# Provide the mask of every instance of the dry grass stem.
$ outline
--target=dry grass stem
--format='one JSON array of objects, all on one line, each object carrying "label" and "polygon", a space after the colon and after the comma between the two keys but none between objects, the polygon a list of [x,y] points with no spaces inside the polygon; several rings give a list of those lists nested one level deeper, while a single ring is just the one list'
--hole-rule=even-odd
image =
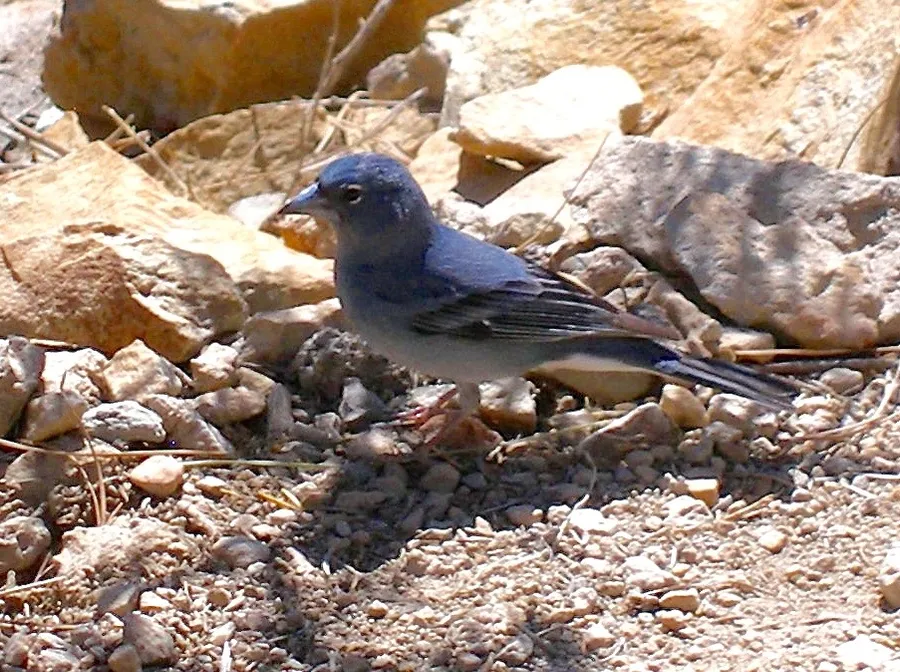
[{"label": "dry grass stem", "polygon": [[357,55],[367,41],[378,28],[393,4],[395,0],[379,0],[373,8],[368,17],[364,20],[354,36],[333,58],[328,60],[324,74],[317,88],[320,98],[331,92],[343,75],[346,67]]},{"label": "dry grass stem", "polygon": [[849,153],[859,136],[872,119],[877,112],[888,102],[888,98],[884,97],[867,113],[859,125],[855,130],[843,151],[836,165],[836,169],[841,169]]},{"label": "dry grass stem", "polygon": [[0,118],[8,124],[25,138],[33,143],[35,147],[51,158],[55,159],[68,154],[68,150],[57,143],[43,136],[28,126],[0,110]]},{"label": "dry grass stem", "polygon": [[878,422],[900,417],[900,411],[896,410],[888,414],[888,406],[895,396],[900,385],[900,365],[898,365],[890,382],[885,386],[885,390],[878,407],[870,416],[860,421],[828,430],[783,439],[784,442],[792,444],[803,443],[809,441],[838,441],[846,439],[874,426]]},{"label": "dry grass stem", "polygon": [[189,185],[184,182],[161,158],[157,152],[145,142],[133,128],[110,106],[104,105],[102,109],[117,125],[128,136],[145,152],[150,156],[153,161],[179,188],[193,200],[194,195]]},{"label": "dry grass stem", "polygon": [[121,125],[117,124],[116,128],[104,138],[104,142],[112,146],[126,135],[126,129],[131,127],[134,122],[135,116],[133,113],[129,113],[124,119]]}]

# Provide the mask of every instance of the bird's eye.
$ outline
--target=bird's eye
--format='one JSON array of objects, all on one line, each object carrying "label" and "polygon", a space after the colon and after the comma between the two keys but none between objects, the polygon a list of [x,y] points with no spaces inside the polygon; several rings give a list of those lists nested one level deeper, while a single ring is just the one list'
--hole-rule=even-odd
[{"label": "bird's eye", "polygon": [[354,184],[345,186],[342,190],[341,195],[344,201],[349,204],[356,204],[360,202],[362,198],[362,190],[361,186]]}]

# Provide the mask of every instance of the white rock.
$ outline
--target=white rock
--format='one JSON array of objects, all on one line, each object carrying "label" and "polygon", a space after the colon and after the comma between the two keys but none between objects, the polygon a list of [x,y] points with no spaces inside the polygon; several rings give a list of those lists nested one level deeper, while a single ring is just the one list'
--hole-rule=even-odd
[{"label": "white rock", "polygon": [[600,648],[610,648],[616,641],[616,637],[602,623],[594,623],[584,631],[582,642],[583,649],[587,652],[593,651]]},{"label": "white rock", "polygon": [[266,395],[257,390],[242,386],[231,388],[226,388],[200,395],[193,400],[193,406],[204,419],[219,427],[244,421],[259,415],[266,410]]},{"label": "white rock", "polygon": [[31,400],[27,406],[24,431],[24,437],[30,441],[39,442],[65,433],[79,427],[82,416],[88,409],[89,405],[88,401],[77,392],[67,390],[63,392],[50,392]]},{"label": "white rock", "polygon": [[105,399],[112,401],[119,401],[131,399],[142,400],[145,396],[158,393],[173,396],[181,395],[183,387],[183,375],[175,366],[145,345],[142,341],[137,340],[114,354],[100,374]]},{"label": "white rock", "polygon": [[103,354],[96,350],[86,348],[75,351],[49,351],[45,353],[45,363],[41,378],[44,393],[62,391],[63,389],[78,392],[83,397],[93,403],[99,402],[101,393],[100,389],[94,380],[109,361]]},{"label": "white rock", "polygon": [[592,508],[585,507],[573,511],[569,516],[569,524],[572,528],[585,533],[593,533],[607,535],[613,534],[618,528],[618,524],[616,520],[606,517],[600,510]]},{"label": "white rock", "polygon": [[459,130],[452,136],[466,151],[485,156],[497,156],[526,163],[553,161],[588,146],[596,148],[608,134],[626,132],[634,128],[640,115],[644,98],[640,87],[631,75],[616,66],[569,65],[553,72],[531,85],[509,91],[482,96],[466,103],[460,109]]},{"label": "white rock", "polygon": [[647,556],[631,556],[624,561],[623,566],[625,573],[625,581],[627,585],[635,587],[644,592],[654,591],[670,587],[678,581],[674,574],[661,568]]},{"label": "white rock", "polygon": [[660,598],[659,604],[662,609],[673,609],[685,612],[694,612],[699,608],[700,602],[699,592],[694,588],[687,588],[689,589],[674,590],[664,593]]},{"label": "white rock", "polygon": [[134,484],[150,494],[162,498],[172,495],[179,489],[183,481],[184,468],[181,461],[168,455],[155,455],[144,460],[129,471],[129,478]]},{"label": "white rock", "polygon": [[758,539],[758,544],[773,554],[780,552],[784,548],[787,543],[788,539],[787,535],[777,529],[769,527],[764,530]]},{"label": "white rock", "polygon": [[135,401],[128,400],[124,401],[101,404],[85,412],[81,419],[81,424],[90,435],[110,442],[119,441],[125,442],[138,441],[149,443],[160,443],[165,439],[166,433],[161,416]]},{"label": "white rock", "polygon": [[719,483],[718,479],[712,478],[699,478],[695,479],[687,479],[684,483],[684,485],[691,496],[701,501],[711,508],[718,502],[719,496]]},{"label": "white rock", "polygon": [[742,430],[747,436],[753,432],[753,421],[763,410],[759,405],[751,400],[730,393],[719,393],[710,398],[708,413],[710,421],[718,421]]},{"label": "white rock", "polygon": [[161,417],[168,438],[177,448],[206,451],[214,453],[231,453],[233,449],[232,445],[221,433],[194,410],[192,404],[186,400],[158,394],[145,397],[144,403]]},{"label": "white rock", "polygon": [[848,668],[853,669],[863,666],[875,669],[883,669],[884,665],[893,659],[894,651],[890,648],[874,641],[866,635],[860,635],[855,638],[838,646],[836,651],[839,661]]},{"label": "white rock", "polygon": [[334,298],[316,303],[278,310],[258,312],[250,317],[244,324],[242,328],[244,339],[241,349],[241,359],[253,362],[280,362],[288,360],[294,356],[306,340],[316,331],[327,326],[339,327],[343,325],[343,315],[339,300]]},{"label": "white rock", "polygon": [[218,343],[211,343],[203,349],[199,355],[190,361],[190,368],[192,380],[192,387],[199,393],[208,392],[228,387],[236,381],[236,364],[238,353],[234,348]]},{"label": "white rock", "polygon": [[534,396],[536,386],[523,378],[510,378],[483,383],[479,387],[481,398],[480,414],[490,425],[526,434],[533,433],[537,425],[537,414]]},{"label": "white rock", "polygon": [[666,503],[663,508],[666,514],[665,519],[666,523],[675,525],[681,527],[689,527],[711,519],[709,507],[702,501],[690,495],[680,495]]},{"label": "white rock", "polygon": [[878,579],[880,589],[885,602],[893,608],[900,608],[900,543],[895,542],[891,545],[881,566]]}]

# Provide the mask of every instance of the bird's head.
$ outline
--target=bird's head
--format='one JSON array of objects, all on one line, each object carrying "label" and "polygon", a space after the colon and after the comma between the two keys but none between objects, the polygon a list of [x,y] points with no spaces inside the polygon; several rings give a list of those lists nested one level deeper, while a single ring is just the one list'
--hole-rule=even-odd
[{"label": "bird's head", "polygon": [[377,153],[362,153],[345,156],[330,163],[323,169],[315,182],[301,191],[281,209],[281,214],[304,214],[327,220],[335,227],[339,245],[371,245],[383,241],[427,234],[433,214],[421,189],[404,166],[392,158]]}]

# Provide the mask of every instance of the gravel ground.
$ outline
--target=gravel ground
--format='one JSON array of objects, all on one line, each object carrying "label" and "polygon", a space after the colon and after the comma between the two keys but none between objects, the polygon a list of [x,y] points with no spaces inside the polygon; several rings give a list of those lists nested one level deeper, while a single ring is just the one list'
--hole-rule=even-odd
[{"label": "gravel ground", "polygon": [[[547,408],[608,420],[557,390],[544,388],[539,398],[539,433],[498,452],[478,443],[492,433],[469,433],[439,450],[417,445],[415,433],[362,427],[339,438],[329,433],[341,385],[332,385],[330,394],[316,400],[293,396],[294,414],[322,430],[304,440],[267,440],[264,420],[241,426],[228,435],[243,457],[281,461],[283,466],[193,464],[188,460],[183,484],[175,495],[154,498],[132,485],[125,462],[104,462],[106,525],[95,525],[91,491],[77,472],[37,500],[24,501],[8,470],[0,486],[0,515],[37,515],[48,523],[53,542],[38,570],[11,577],[0,593],[1,670],[141,669],[206,670],[813,670],[900,669],[900,627],[894,613],[897,565],[888,555],[897,537],[900,502],[896,464],[900,446],[900,420],[888,414],[863,431],[837,441],[795,442],[789,436],[837,423],[845,408],[837,401],[807,394],[794,417],[672,433],[669,442],[619,434],[592,442],[549,432]],[[364,384],[392,396],[411,379],[359,354],[349,358]],[[872,415],[892,374],[876,376],[853,399],[844,423]],[[315,358],[301,353],[299,375],[316,376]],[[298,470],[297,459],[317,463],[316,470]],[[738,425],[739,431],[726,442],[720,435]],[[616,417],[641,406],[617,406]]]}]

